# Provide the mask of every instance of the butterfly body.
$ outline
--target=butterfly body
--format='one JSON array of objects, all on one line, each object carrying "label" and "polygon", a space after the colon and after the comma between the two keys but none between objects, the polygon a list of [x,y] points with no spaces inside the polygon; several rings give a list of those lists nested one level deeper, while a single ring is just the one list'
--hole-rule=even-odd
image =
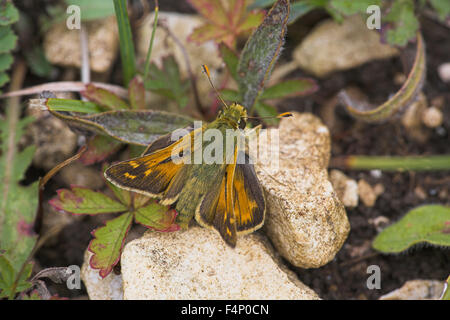
[{"label": "butterfly body", "polygon": [[[243,133],[239,129],[245,127],[245,121],[247,114],[244,108],[236,103],[221,111],[216,120],[199,128],[186,128],[186,133],[183,138],[173,142],[169,135],[164,136],[153,142],[144,156],[122,162],[112,166],[105,171],[106,178],[119,187],[160,199],[161,204],[174,206],[178,213],[176,222],[183,228],[187,228],[193,217],[200,225],[217,230],[228,244],[234,247],[237,240],[237,235],[249,233],[261,227],[264,221],[265,211],[265,203],[263,192],[247,153],[237,142]],[[211,153],[220,161],[208,162],[202,158],[200,162],[194,161],[197,155],[204,156],[216,141],[207,138],[208,134],[214,131],[220,133],[223,154]],[[226,150],[230,131],[235,134],[231,150]],[[185,160],[189,158],[187,163],[174,160],[173,155],[179,153]],[[202,141],[200,145],[196,145],[196,141]]]}]

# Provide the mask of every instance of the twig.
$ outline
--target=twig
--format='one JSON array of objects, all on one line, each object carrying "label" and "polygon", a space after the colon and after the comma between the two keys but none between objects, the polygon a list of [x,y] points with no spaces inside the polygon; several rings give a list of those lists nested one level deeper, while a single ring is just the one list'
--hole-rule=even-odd
[{"label": "twig", "polygon": [[183,55],[186,64],[188,75],[190,79],[192,89],[194,94],[194,98],[196,102],[197,106],[198,109],[201,114],[203,114],[203,108],[199,98],[199,95],[194,74],[193,74],[189,57],[187,53],[186,49],[179,39],[178,39],[164,23],[160,21],[158,21],[158,26],[159,26],[165,30],[166,32],[174,41],[179,47]]}]

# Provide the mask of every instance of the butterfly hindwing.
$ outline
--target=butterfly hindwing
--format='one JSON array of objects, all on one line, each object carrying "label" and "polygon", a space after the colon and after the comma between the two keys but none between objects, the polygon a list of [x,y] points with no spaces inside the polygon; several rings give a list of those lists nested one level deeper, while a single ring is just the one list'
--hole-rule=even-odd
[{"label": "butterfly hindwing", "polygon": [[249,162],[249,157],[246,153],[244,154],[245,160],[244,164],[239,162],[236,166],[233,183],[234,191],[234,211],[236,219],[236,227],[238,235],[250,233],[260,228],[264,222],[266,206],[263,191],[255,172],[253,164]]}]

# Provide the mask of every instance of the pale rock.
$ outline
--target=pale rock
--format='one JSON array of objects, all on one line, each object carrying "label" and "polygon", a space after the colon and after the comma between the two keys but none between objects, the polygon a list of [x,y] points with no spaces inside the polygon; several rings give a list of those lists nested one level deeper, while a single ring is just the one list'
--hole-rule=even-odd
[{"label": "pale rock", "polygon": [[426,109],[425,110],[422,114],[422,121],[425,125],[426,126],[430,128],[435,128],[441,126],[443,122],[443,115],[441,110],[433,106]]},{"label": "pale rock", "polygon": [[438,68],[438,73],[442,81],[446,82],[450,82],[450,62],[449,62],[441,64]]},{"label": "pale rock", "polygon": [[380,297],[379,300],[435,300],[439,299],[443,291],[444,287],[444,282],[435,280],[410,280],[405,283],[402,287]]},{"label": "pale rock", "polygon": [[331,19],[325,21],[312,30],[294,51],[293,58],[301,68],[310,72],[319,77],[323,77],[334,71],[346,70],[376,59],[386,59],[398,55],[399,51],[391,46],[381,43],[379,35],[376,31],[368,29],[365,23],[358,15],[345,19],[341,24]]},{"label": "pale rock", "polygon": [[85,284],[90,300],[123,300],[122,275],[117,275],[113,272],[104,278],[101,278],[99,274],[99,270],[91,268],[89,264],[89,261],[92,255],[92,253],[87,250],[85,252],[83,265],[81,269],[81,278]]},{"label": "pale rock", "polygon": [[364,205],[368,207],[373,207],[376,201],[378,195],[375,189],[369,183],[362,179],[361,178],[358,182],[358,188],[359,196]]},{"label": "pale rock", "polygon": [[[111,17],[83,23],[87,30],[88,35],[89,59],[90,68],[93,71],[101,73],[108,71],[111,67],[118,53],[119,38],[117,25],[115,16]],[[67,27],[65,22],[53,25],[47,32],[44,37],[44,49],[47,59],[53,64],[79,68],[81,65],[81,56],[80,31],[76,29],[70,30]]]},{"label": "pale rock", "polygon": [[104,181],[102,176],[96,168],[86,166],[79,161],[75,161],[61,169],[56,179],[63,181],[67,185],[73,185],[88,188],[94,190],[102,188],[104,185]]},{"label": "pale rock", "polygon": [[422,143],[426,141],[429,137],[429,133],[424,126],[422,121],[423,115],[428,106],[428,102],[426,96],[421,91],[416,100],[412,103],[409,106],[402,115],[401,122],[405,128],[409,136],[415,140]]},{"label": "pale rock", "polygon": [[[209,68],[212,80],[215,86],[219,87],[223,80],[225,75],[223,61],[219,54],[217,46],[214,41],[210,41],[200,44],[194,42],[189,40],[189,36],[195,28],[204,24],[204,20],[197,15],[163,12],[158,12],[158,23],[163,23],[180,42],[184,48],[189,59],[192,72],[195,77],[200,100],[203,106],[207,106],[215,100],[215,94],[212,93],[211,86],[202,72],[202,65],[206,64]],[[157,26],[150,60],[160,67],[162,66],[162,58],[173,55],[179,66],[181,76],[185,79],[189,77],[188,70],[188,66],[183,52],[179,45],[172,39],[162,27]],[[138,58],[141,62],[145,61],[153,29],[154,13],[150,13],[144,20],[137,32],[137,48]],[[150,100],[151,106],[163,103],[163,107],[167,109],[167,99],[153,93]],[[193,95],[191,88],[189,91],[191,96]]]},{"label": "pale rock", "polygon": [[[317,268],[332,260],[343,244],[350,230],[350,225],[344,207],[333,188],[328,178],[327,168],[330,156],[330,135],[328,130],[318,118],[308,113],[293,113],[293,117],[282,119],[278,129],[268,129],[269,138],[273,134],[277,143],[277,132],[279,137],[279,156],[266,152],[259,156],[255,166],[258,177],[265,192],[267,207],[267,213],[264,228],[279,253],[295,266],[306,268]],[[260,150],[268,150],[274,146],[269,140],[260,142]],[[278,160],[278,165],[271,162]]]},{"label": "pale rock", "polygon": [[344,173],[338,170],[331,170],[329,175],[329,179],[332,184],[334,189],[336,192],[339,198],[346,207],[356,207],[358,204],[358,186],[356,181],[347,177]]},{"label": "pale rock", "polygon": [[318,299],[317,295],[310,289],[300,282],[293,272],[288,270],[275,255],[268,242],[260,234],[253,234],[239,238],[236,248],[232,248],[227,245],[216,231],[192,225],[188,230],[169,233],[147,231],[142,238],[132,241],[126,245],[122,254],[121,265],[124,293],[124,299],[166,299],[170,300],[197,299],[231,299],[235,300],[246,299]]}]

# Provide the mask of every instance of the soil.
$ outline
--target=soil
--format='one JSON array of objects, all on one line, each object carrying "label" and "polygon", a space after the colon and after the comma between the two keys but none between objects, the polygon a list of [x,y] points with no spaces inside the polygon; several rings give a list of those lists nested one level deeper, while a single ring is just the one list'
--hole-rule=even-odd
[{"label": "soil", "polygon": [[[385,216],[391,223],[397,221],[410,209],[423,204],[432,203],[449,204],[450,180],[449,172],[429,173],[404,172],[400,173],[383,173],[379,176],[367,171],[343,171],[356,180],[363,179],[372,184],[381,183],[385,189],[372,208],[361,204],[353,209],[347,209],[351,230],[348,239],[333,261],[321,268],[304,270],[290,266],[304,283],[313,289],[322,299],[377,299],[382,295],[403,285],[405,281],[416,279],[432,279],[443,280],[449,275],[450,253],[448,249],[424,246],[417,246],[399,255],[381,255],[371,248],[371,242],[378,233],[377,227],[371,221],[376,217]],[[437,97],[444,97],[444,125],[438,130],[431,130],[429,139],[421,143],[412,139],[397,121],[376,125],[362,124],[353,120],[338,108],[333,115],[340,125],[332,129],[332,157],[353,154],[370,155],[405,155],[450,154],[449,134],[450,126],[450,103],[449,84],[442,83],[437,74],[437,66],[450,60],[450,34],[449,29],[424,17],[421,22],[423,33],[427,46],[427,80],[423,91],[429,101]],[[320,89],[314,94],[306,97],[286,100],[279,104],[279,111],[290,111],[311,112],[321,117],[324,104],[343,88],[354,85],[367,95],[372,102],[381,103],[400,86],[394,83],[395,75],[403,71],[400,59],[395,58],[388,60],[371,62],[352,70],[334,73],[322,80],[317,79]],[[83,264],[84,251],[92,237],[90,232],[102,223],[96,217],[86,217],[65,227],[53,241],[40,249],[35,258],[40,268]],[[295,44],[317,23],[327,15],[321,11],[311,13],[290,27],[282,60],[288,60]],[[381,270],[381,289],[369,290],[366,285],[368,265],[378,265]],[[63,286],[49,284],[51,291],[70,298],[86,298],[86,289],[64,291]],[[193,13],[192,9],[181,1],[166,1],[160,1],[161,9]],[[47,187],[47,198],[51,197],[61,185],[55,181]],[[32,167],[27,174],[27,178],[42,175],[41,171]],[[294,71],[289,77],[309,76],[301,71]],[[27,80],[26,86],[45,81],[32,78]],[[419,198],[416,191],[418,187],[424,191],[424,199]]]}]

